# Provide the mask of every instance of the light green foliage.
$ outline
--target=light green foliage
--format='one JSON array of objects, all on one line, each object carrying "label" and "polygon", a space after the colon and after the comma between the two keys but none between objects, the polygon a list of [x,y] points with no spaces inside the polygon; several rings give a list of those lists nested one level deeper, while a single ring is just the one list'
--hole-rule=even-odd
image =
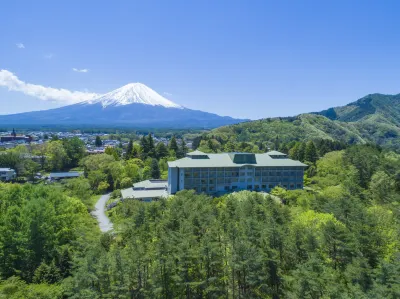
[{"label": "light green foliage", "polygon": [[98,193],[100,194],[104,193],[108,190],[110,186],[109,183],[108,183],[104,181],[103,181],[99,183],[97,189]]},{"label": "light green foliage", "polygon": [[82,141],[77,137],[73,137],[73,138],[66,139],[68,138],[62,140],[63,146],[65,150],[68,157],[68,163],[64,166],[71,168],[78,166],[80,160],[84,157],[86,150],[84,142]]},{"label": "light green foliage", "polygon": [[52,141],[48,143],[46,148],[47,164],[47,168],[52,171],[58,171],[62,170],[65,166],[65,165],[69,163],[69,159],[66,151],[63,145],[62,141],[57,140],[59,141]]},{"label": "light green foliage", "polygon": [[76,249],[83,236],[82,233],[88,229],[86,236],[90,235],[91,224],[87,221],[90,219],[85,205],[79,199],[65,195],[60,189],[48,186],[19,185],[5,184],[0,184],[0,264],[0,279],[6,279],[12,276],[19,276],[28,281],[32,281],[36,274],[38,282],[45,282],[47,278],[53,282],[60,281],[64,274],[68,275],[71,259],[64,253],[67,248]]},{"label": "light green foliage", "polygon": [[12,277],[0,283],[0,298],[3,299],[52,299],[63,299],[64,290],[63,286],[59,285],[39,284],[28,284],[22,280],[17,277]]}]

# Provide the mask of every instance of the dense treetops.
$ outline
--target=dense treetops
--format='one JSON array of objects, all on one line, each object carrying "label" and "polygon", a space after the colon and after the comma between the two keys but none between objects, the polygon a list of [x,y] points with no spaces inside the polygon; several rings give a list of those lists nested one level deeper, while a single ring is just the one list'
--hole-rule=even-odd
[{"label": "dense treetops", "polygon": [[[376,147],[366,146],[356,146],[343,151],[330,152],[316,162],[313,174],[308,180],[308,190],[287,191],[279,187],[272,192],[283,199],[284,203],[261,193],[240,192],[218,198],[196,195],[191,191],[180,192],[171,199],[150,203],[130,201],[118,205],[110,214],[119,232],[118,237],[98,245],[86,258],[80,271],[74,278],[74,292],[78,298],[89,293],[94,299],[98,296],[111,296],[157,298],[199,298],[204,297],[253,298],[397,298],[400,294],[400,285],[398,278],[400,271],[399,181],[400,156],[392,152],[383,152]],[[360,164],[370,170],[367,174],[358,170]]]},{"label": "dense treetops", "polygon": [[[211,298],[398,298],[400,294],[399,276],[400,272],[400,154],[374,145],[349,145],[344,142],[317,138],[294,139],[268,132],[270,139],[261,139],[264,132],[250,131],[235,135],[218,131],[198,136],[192,144],[206,152],[235,151],[264,152],[272,148],[285,152],[292,158],[308,163],[305,179],[306,190],[288,191],[278,186],[271,192],[273,196],[261,193],[241,192],[216,198],[184,191],[170,198],[148,203],[131,200],[118,203],[109,213],[116,229],[113,233],[101,234],[89,213],[93,208],[93,195],[112,191],[117,197],[121,188],[128,188],[135,182],[149,178],[167,178],[167,161],[184,157],[188,149],[184,141],[174,137],[168,144],[156,143],[151,135],[129,143],[125,149],[108,147],[105,154],[85,156],[83,143],[78,139],[56,140],[29,150],[23,146],[0,153],[0,164],[16,168],[19,175],[33,176],[37,170],[51,171],[79,167],[85,176],[52,185],[34,184],[0,184],[0,297],[13,299],[28,298]],[[25,156],[32,153],[45,159],[34,162]]]}]

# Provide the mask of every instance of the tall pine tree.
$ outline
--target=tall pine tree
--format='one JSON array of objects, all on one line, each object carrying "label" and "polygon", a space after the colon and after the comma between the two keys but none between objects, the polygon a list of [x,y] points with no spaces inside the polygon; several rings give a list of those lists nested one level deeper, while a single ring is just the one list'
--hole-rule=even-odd
[{"label": "tall pine tree", "polygon": [[169,144],[169,149],[173,151],[174,151],[175,154],[179,153],[178,152],[178,148],[179,150],[178,146],[175,136],[172,136],[172,137]]},{"label": "tall pine tree", "polygon": [[160,177],[160,171],[157,159],[153,158],[151,164],[151,178],[155,179],[159,179]]},{"label": "tall pine tree", "polygon": [[305,151],[305,155],[304,157],[305,161],[308,161],[314,163],[317,161],[318,157],[317,151],[313,141],[308,141],[306,145]]}]

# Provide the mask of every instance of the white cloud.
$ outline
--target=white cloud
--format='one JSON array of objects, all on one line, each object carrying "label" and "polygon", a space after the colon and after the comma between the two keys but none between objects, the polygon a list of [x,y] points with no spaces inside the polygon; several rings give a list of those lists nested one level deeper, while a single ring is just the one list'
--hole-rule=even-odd
[{"label": "white cloud", "polygon": [[0,86],[7,87],[11,91],[16,91],[21,92],[27,95],[31,96],[47,101],[54,101],[69,104],[81,102],[87,100],[91,100],[101,95],[89,92],[75,91],[71,91],[66,89],[62,89],[47,87],[41,85],[31,84],[20,80],[16,75],[11,72],[7,70],[0,70]]},{"label": "white cloud", "polygon": [[76,72],[82,73],[86,73],[90,71],[87,69],[81,69],[73,68],[72,70]]},{"label": "white cloud", "polygon": [[164,95],[169,96],[173,96],[173,94],[167,92],[163,92]]},{"label": "white cloud", "polygon": [[16,44],[17,48],[22,49],[26,48],[25,47],[23,43],[18,43]]},{"label": "white cloud", "polygon": [[51,59],[55,56],[54,55],[53,53],[47,53],[49,54],[45,54],[44,57],[46,59]]}]

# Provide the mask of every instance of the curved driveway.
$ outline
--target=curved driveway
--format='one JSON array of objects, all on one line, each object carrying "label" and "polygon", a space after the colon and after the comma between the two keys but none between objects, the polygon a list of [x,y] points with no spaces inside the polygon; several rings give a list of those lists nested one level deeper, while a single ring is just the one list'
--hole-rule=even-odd
[{"label": "curved driveway", "polygon": [[100,229],[103,232],[107,232],[113,229],[113,225],[108,218],[105,213],[105,205],[108,200],[110,197],[110,193],[104,195],[102,195],[95,205],[95,209],[92,213],[96,218],[98,220]]}]

